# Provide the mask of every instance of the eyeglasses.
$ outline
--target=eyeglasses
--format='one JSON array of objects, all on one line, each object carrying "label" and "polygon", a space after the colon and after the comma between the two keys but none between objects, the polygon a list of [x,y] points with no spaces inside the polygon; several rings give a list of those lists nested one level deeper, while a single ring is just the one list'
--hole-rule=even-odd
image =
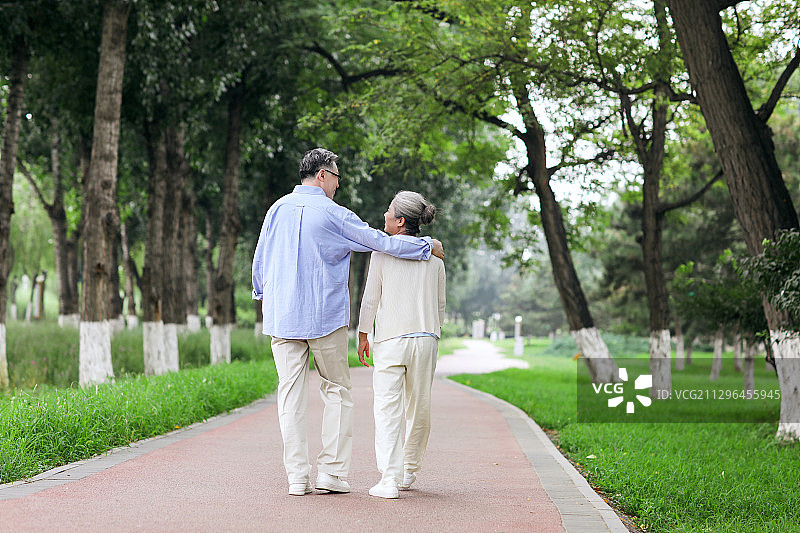
[{"label": "eyeglasses", "polygon": [[323,171],[330,173],[336,176],[338,180],[339,178],[340,180],[340,174],[339,174],[328,169],[323,169]]}]

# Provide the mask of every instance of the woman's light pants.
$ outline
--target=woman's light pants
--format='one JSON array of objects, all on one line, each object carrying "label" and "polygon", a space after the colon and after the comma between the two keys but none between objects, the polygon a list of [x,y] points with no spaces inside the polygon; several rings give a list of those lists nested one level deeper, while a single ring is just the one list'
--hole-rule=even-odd
[{"label": "woman's light pants", "polygon": [[315,365],[321,378],[320,392],[324,405],[322,427],[322,449],[317,459],[318,472],[345,477],[349,472],[352,453],[353,405],[347,354],[348,344],[347,328],[343,327],[326,336],[317,339],[299,340],[273,338],[271,344],[278,375],[277,404],[280,427],[284,444],[284,462],[289,484],[309,482],[311,468],[308,449],[306,413],[308,406],[309,351],[313,353]]},{"label": "woman's light pants", "polygon": [[[377,466],[384,480],[392,479],[399,484],[403,479],[404,471],[413,472],[419,471],[430,433],[431,388],[434,377],[439,340],[434,337],[426,336],[410,338],[397,338],[375,343],[373,357],[374,367],[373,378],[375,433],[375,446]],[[404,447],[402,431],[404,405],[406,426]]]}]

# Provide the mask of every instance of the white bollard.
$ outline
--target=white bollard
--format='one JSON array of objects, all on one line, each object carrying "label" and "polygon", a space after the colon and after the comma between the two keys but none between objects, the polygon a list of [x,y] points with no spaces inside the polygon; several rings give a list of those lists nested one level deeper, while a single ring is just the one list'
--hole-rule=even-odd
[{"label": "white bollard", "polygon": [[523,338],[521,335],[521,326],[522,316],[515,316],[515,333],[514,356],[522,356],[524,351],[524,345]]}]

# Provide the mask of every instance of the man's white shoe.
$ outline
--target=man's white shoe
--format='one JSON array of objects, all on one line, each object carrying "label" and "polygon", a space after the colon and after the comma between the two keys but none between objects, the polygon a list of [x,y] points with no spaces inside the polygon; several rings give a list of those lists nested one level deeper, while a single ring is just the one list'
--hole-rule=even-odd
[{"label": "man's white shoe", "polygon": [[315,486],[317,490],[325,490],[338,493],[350,493],[350,487],[346,480],[336,476],[321,472],[318,474]]},{"label": "man's white shoe", "polygon": [[399,487],[400,490],[408,490],[411,484],[413,484],[416,478],[415,473],[404,472],[403,480]]},{"label": "man's white shoe", "polygon": [[303,483],[293,483],[289,485],[289,494],[291,495],[302,496],[311,493],[313,490],[310,481]]},{"label": "man's white shoe", "polygon": [[397,482],[391,480],[383,480],[374,486],[369,490],[369,495],[389,499],[394,499],[399,497]]}]

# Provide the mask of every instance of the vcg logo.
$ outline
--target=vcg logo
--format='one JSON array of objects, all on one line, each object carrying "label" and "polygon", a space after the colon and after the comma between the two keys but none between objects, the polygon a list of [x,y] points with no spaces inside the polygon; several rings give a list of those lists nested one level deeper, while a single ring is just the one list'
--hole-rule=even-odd
[{"label": "vcg logo", "polygon": [[[615,396],[608,399],[608,408],[615,408],[624,402],[624,382],[628,382],[628,374],[626,368],[619,368],[619,377],[622,382],[614,383],[608,383],[592,384],[595,394],[599,394],[601,391],[609,395],[614,394]],[[637,377],[634,383],[634,389],[639,390],[652,388],[652,375],[648,374],[644,374]],[[651,400],[649,396],[635,394],[635,398],[645,407],[650,406]],[[630,414],[634,413],[635,405],[634,401],[626,401],[626,413]]]}]

